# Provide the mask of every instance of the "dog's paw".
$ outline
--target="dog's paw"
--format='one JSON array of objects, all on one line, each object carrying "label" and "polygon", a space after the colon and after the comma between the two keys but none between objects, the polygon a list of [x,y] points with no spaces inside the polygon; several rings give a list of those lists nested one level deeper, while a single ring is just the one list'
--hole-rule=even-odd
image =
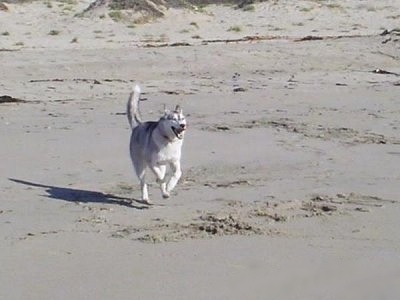
[{"label": "dog's paw", "polygon": [[170,194],[166,192],[162,194],[162,196],[165,200],[166,199],[170,198]]},{"label": "dog's paw", "polygon": [[153,202],[149,199],[144,199],[136,201],[142,204],[149,205],[153,205]]}]

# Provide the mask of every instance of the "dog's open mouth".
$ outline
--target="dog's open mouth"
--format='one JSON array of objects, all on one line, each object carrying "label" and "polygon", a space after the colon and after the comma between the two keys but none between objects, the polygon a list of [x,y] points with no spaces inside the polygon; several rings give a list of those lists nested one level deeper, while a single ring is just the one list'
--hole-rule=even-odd
[{"label": "dog's open mouth", "polygon": [[178,139],[182,139],[183,137],[183,132],[186,130],[183,128],[176,128],[172,126],[171,128],[175,135]]}]

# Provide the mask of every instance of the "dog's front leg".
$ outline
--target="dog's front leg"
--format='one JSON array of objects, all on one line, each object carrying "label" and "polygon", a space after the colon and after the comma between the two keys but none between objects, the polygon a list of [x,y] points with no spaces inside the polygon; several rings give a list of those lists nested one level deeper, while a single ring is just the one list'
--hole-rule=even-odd
[{"label": "dog's front leg", "polygon": [[164,165],[156,165],[152,167],[151,168],[151,169],[156,176],[157,180],[157,182],[158,184],[159,182],[162,195],[163,198],[169,198],[170,195],[169,194],[166,189],[165,175],[166,173],[166,166]]},{"label": "dog's front leg", "polygon": [[171,169],[173,173],[167,185],[167,192],[170,193],[175,187],[182,174],[181,169],[180,163],[179,161],[175,161],[171,163]]}]

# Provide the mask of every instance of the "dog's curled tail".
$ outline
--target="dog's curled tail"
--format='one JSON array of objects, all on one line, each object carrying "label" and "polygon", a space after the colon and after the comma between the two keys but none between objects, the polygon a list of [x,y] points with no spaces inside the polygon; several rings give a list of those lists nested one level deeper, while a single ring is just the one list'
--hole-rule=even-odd
[{"label": "dog's curled tail", "polygon": [[133,120],[138,124],[142,123],[141,122],[139,107],[139,97],[141,92],[140,85],[136,84],[130,94],[127,105],[127,116],[129,124],[130,124],[131,128],[133,128]]}]

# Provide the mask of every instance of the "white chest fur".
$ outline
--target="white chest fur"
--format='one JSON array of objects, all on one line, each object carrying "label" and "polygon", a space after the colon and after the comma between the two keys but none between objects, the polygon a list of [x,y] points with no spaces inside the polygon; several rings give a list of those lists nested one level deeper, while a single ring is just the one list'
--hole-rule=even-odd
[{"label": "white chest fur", "polygon": [[159,163],[160,164],[165,164],[180,160],[181,156],[182,142],[182,140],[174,140],[176,141],[165,143],[167,144],[161,145],[160,146],[159,151],[153,153],[153,155],[152,160]]}]

